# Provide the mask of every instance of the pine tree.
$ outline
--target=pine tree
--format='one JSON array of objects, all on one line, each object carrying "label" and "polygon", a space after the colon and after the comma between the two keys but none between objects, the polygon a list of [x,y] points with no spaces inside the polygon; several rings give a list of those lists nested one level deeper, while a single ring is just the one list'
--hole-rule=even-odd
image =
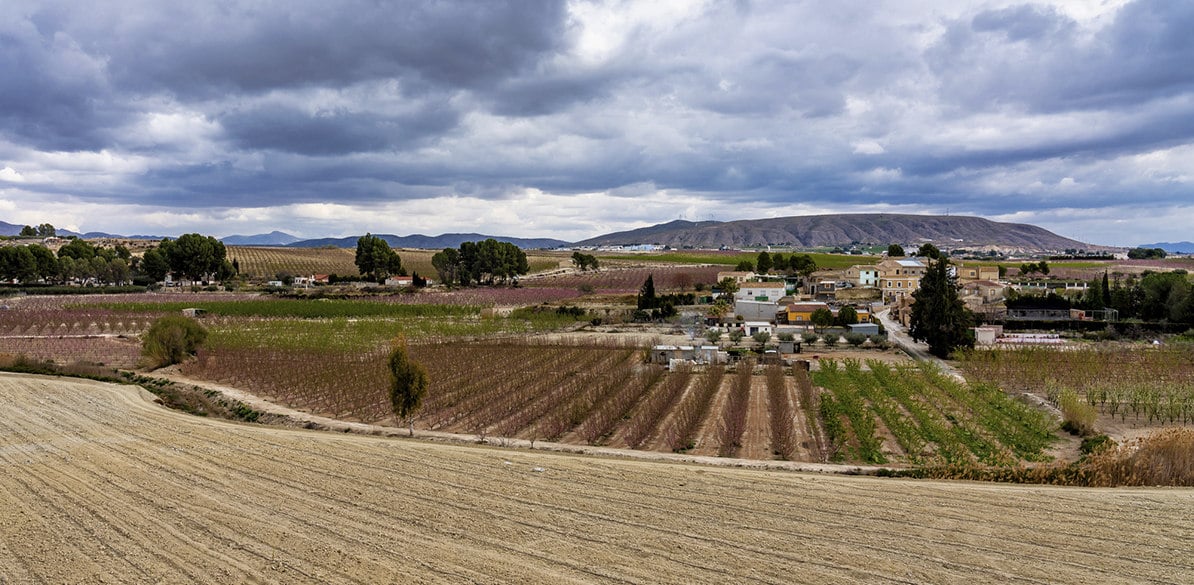
[{"label": "pine tree", "polygon": [[914,340],[927,342],[933,355],[946,359],[958,347],[973,347],[973,338],[970,331],[975,321],[973,313],[967,309],[958,296],[958,287],[954,277],[950,275],[948,258],[932,261],[921,281],[919,288],[913,295],[914,302],[911,308],[910,323],[910,332]]}]

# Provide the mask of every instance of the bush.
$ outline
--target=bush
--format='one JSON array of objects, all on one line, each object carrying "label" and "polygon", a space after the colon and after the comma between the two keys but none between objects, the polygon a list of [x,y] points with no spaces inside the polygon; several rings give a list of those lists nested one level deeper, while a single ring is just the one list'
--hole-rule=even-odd
[{"label": "bush", "polygon": [[752,336],[755,341],[760,344],[766,344],[770,340],[771,334],[767,332],[763,331],[759,331]]},{"label": "bush", "polygon": [[876,348],[881,349],[885,349],[889,347],[889,343],[885,335],[873,335],[869,337],[869,338],[872,345]]},{"label": "bush", "polygon": [[1115,441],[1105,434],[1101,434],[1092,437],[1088,437],[1082,440],[1080,448],[1082,453],[1088,455],[1106,450],[1117,446]]},{"label": "bush", "polygon": [[778,340],[785,342],[793,342],[795,339],[795,335],[790,332],[784,332],[778,334]]},{"label": "bush", "polygon": [[859,347],[866,341],[867,337],[865,334],[859,333],[852,332],[844,334],[845,341],[850,345],[854,347]]},{"label": "bush", "polygon": [[830,333],[831,334],[825,334],[822,339],[825,345],[830,347],[834,346],[838,343],[839,339],[839,335]]},{"label": "bush", "polygon": [[167,315],[156,320],[145,335],[143,343],[142,353],[147,359],[147,366],[154,369],[181,362],[187,357],[194,354],[206,339],[207,331],[196,320],[180,315]]},{"label": "bush", "polygon": [[801,338],[805,344],[812,344],[816,342],[820,337],[818,334],[809,332],[811,333],[806,333],[802,334]]},{"label": "bush", "polygon": [[1086,402],[1071,389],[1064,389],[1058,399],[1058,406],[1063,415],[1062,429],[1074,435],[1083,436],[1091,436],[1094,432],[1094,424],[1097,414],[1093,406]]}]

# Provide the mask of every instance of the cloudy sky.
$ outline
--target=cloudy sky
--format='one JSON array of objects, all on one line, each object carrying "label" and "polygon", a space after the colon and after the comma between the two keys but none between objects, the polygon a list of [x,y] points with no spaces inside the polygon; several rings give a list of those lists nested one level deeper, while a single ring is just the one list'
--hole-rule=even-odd
[{"label": "cloudy sky", "polygon": [[1114,246],[1194,238],[1194,2],[1166,0],[1060,0],[1036,3],[958,0],[762,1],[455,1],[159,0],[44,1],[4,0],[0,31],[0,220],[83,230],[171,235],[195,231],[221,236],[283,230],[302,237],[461,232],[574,240],[676,219],[725,220],[841,212],[948,213],[1035,224],[1087,242]]}]

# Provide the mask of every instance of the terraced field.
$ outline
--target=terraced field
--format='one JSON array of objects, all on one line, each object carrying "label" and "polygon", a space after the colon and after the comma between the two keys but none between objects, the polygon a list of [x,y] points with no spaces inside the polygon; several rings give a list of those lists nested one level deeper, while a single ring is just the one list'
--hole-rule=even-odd
[{"label": "terraced field", "polygon": [[0,378],[0,583],[83,583],[206,582],[319,583],[396,582],[883,583],[969,582],[974,583],[1186,583],[1194,581],[1194,517],[1194,491],[1167,489],[1085,489],[904,481],[754,471],[596,458],[243,425],[186,416],[154,405],[136,388],[83,381],[2,374]]}]

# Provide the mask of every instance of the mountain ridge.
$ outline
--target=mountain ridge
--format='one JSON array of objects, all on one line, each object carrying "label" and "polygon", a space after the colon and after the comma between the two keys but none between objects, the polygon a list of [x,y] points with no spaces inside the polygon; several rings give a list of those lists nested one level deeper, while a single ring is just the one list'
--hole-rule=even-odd
[{"label": "mountain ridge", "polygon": [[696,248],[780,246],[805,247],[839,247],[859,243],[877,245],[897,244],[918,246],[922,243],[932,243],[940,248],[979,248],[996,247],[1023,251],[1046,252],[1076,249],[1104,248],[1061,236],[1034,225],[997,222],[980,217],[895,214],[830,214],[718,222],[689,222],[677,221],[590,238],[575,244],[581,246],[651,244]]}]

